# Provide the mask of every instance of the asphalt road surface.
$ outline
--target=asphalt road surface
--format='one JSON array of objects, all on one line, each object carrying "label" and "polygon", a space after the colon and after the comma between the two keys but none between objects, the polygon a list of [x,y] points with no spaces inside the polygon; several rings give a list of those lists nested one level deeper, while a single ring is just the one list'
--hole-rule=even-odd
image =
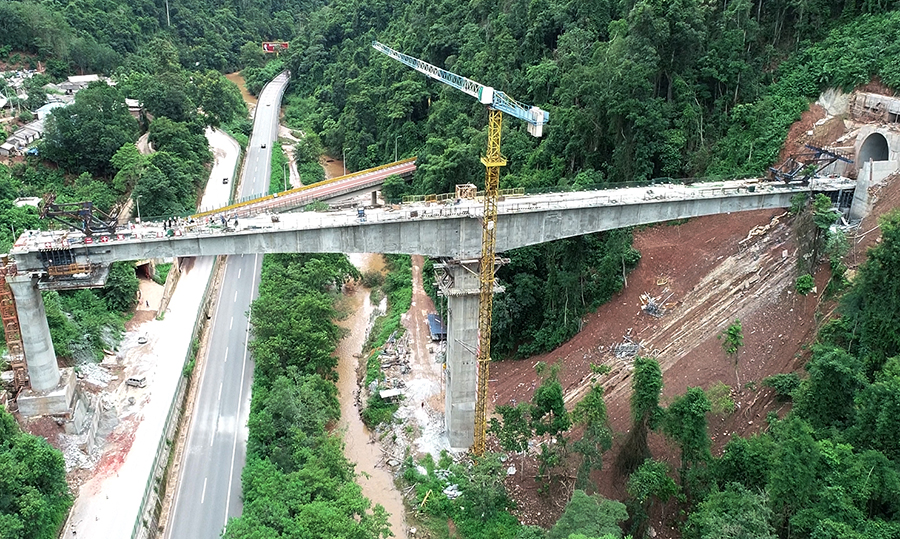
[{"label": "asphalt road surface", "polygon": [[[228,256],[212,325],[209,348],[184,452],[181,474],[167,533],[170,539],[214,539],[219,537],[229,518],[239,516],[242,510],[240,476],[246,459],[247,428],[253,365],[247,349],[249,326],[247,316],[251,301],[257,297],[262,255],[249,254]],[[280,102],[288,77],[281,73],[260,94],[251,138],[246,153],[240,197],[267,193],[270,174],[272,141],[276,140]]]}]

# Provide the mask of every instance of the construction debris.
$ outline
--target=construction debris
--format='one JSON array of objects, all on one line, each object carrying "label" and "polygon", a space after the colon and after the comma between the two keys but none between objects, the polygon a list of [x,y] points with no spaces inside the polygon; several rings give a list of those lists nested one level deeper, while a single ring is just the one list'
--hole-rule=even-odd
[{"label": "construction debris", "polygon": [[659,296],[653,296],[649,293],[645,293],[641,294],[640,298],[642,306],[641,307],[642,311],[657,318],[661,318],[665,314],[667,310],[675,306],[675,302],[669,302],[674,292],[670,292],[666,287]]},{"label": "construction debris", "polygon": [[628,333],[623,338],[623,343],[616,344],[611,347],[617,359],[627,359],[634,358],[638,353],[640,349],[640,344],[633,341],[630,336],[631,328],[629,328]]},{"label": "construction debris", "polygon": [[[400,375],[408,374],[410,371],[410,359],[409,334],[407,333],[398,339],[396,337],[396,331],[390,337],[383,347],[379,357],[381,364],[381,369],[386,372],[387,381],[392,378],[388,375],[393,373],[395,379]],[[403,387],[395,385],[391,387]],[[401,382],[398,377],[398,382]]]},{"label": "construction debris", "polygon": [[739,242],[740,246],[747,242],[751,240],[753,237],[763,235],[769,232],[774,226],[778,225],[781,218],[788,214],[786,213],[773,217],[770,223],[766,225],[762,225],[756,226],[750,230],[747,237]]}]

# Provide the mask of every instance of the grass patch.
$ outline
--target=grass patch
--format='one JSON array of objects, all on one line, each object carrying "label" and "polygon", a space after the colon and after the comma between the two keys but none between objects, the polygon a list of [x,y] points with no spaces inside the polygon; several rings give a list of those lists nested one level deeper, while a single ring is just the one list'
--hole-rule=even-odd
[{"label": "grass patch", "polygon": [[[364,349],[371,350],[383,346],[393,333],[398,337],[404,333],[400,321],[402,314],[408,311],[411,305],[412,286],[411,259],[409,255],[385,255],[389,272],[380,288],[388,299],[388,309],[386,314],[376,319]],[[369,398],[361,415],[363,422],[372,429],[379,424],[391,420],[399,405],[383,401],[376,393]],[[366,367],[366,386],[374,381],[383,379],[378,352],[368,356]],[[378,280],[373,276],[369,276],[370,280]]]},{"label": "grass patch", "polygon": [[165,263],[163,264],[157,264],[155,267],[155,273],[153,277],[154,282],[160,285],[165,285],[168,275],[172,268],[172,263]]},{"label": "grass patch", "polygon": [[269,194],[279,193],[289,188],[289,182],[287,176],[287,168],[288,160],[283,150],[281,141],[276,141],[272,144],[271,161],[271,170],[269,190]]},{"label": "grass patch", "polygon": [[[463,537],[470,539],[514,539],[522,527],[517,520],[509,511],[515,505],[508,496],[503,481],[506,475],[506,466],[501,463],[498,454],[487,453],[476,463],[468,462],[454,463],[445,450],[436,464],[429,454],[416,464],[410,456],[404,461],[403,480],[413,487],[411,504],[416,510],[416,517],[438,538]],[[444,492],[444,488],[454,484],[463,495],[451,500]],[[451,533],[447,525],[452,520],[458,533]]]},{"label": "grass patch", "polygon": [[711,405],[711,412],[716,415],[725,416],[729,415],[735,411],[735,404],[731,397],[731,388],[723,382],[718,381],[709,388],[706,393]]},{"label": "grass patch", "polygon": [[379,381],[383,380],[384,376],[381,370],[380,357],[380,352],[376,351],[368,356],[366,366],[366,372],[365,385],[368,386],[373,381]]},{"label": "grass patch", "polygon": [[373,428],[382,423],[390,423],[393,419],[393,414],[399,409],[399,403],[395,402],[390,402],[382,399],[377,392],[369,396],[365,408],[361,414],[361,419],[369,428]]}]

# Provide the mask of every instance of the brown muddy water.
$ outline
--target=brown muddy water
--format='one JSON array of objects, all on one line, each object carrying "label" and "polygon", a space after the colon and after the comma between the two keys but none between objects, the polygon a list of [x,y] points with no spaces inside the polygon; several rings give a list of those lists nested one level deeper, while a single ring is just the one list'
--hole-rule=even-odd
[{"label": "brown muddy water", "polygon": [[[325,171],[326,179],[330,179],[344,175],[343,163],[341,160],[330,158],[332,157],[323,156],[320,160],[321,165]],[[348,170],[345,172],[349,173],[352,172]]]},{"label": "brown muddy water", "polygon": [[[395,537],[406,537],[405,510],[400,492],[395,487],[392,474],[383,467],[381,448],[361,420],[356,402],[357,386],[357,371],[360,360],[357,356],[361,353],[370,319],[374,307],[369,299],[369,290],[357,285],[344,305],[353,313],[337,324],[350,331],[337,345],[336,353],[339,357],[338,370],[338,396],[341,407],[341,428],[345,445],[345,457],[355,464],[356,478],[364,496],[376,503],[381,504],[389,514],[389,522]],[[383,256],[376,254],[350,255],[350,260],[360,271],[383,270]]]},{"label": "brown muddy water", "polygon": [[234,73],[224,75],[227,79],[235,83],[238,87],[245,102],[250,103],[254,105],[257,104],[257,98],[248,92],[246,88],[244,79],[239,71]]}]

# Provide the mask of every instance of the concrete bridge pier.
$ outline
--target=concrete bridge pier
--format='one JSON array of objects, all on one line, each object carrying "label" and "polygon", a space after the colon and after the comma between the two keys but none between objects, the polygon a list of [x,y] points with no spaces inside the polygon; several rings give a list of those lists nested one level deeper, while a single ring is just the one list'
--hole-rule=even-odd
[{"label": "concrete bridge pier", "polygon": [[25,416],[48,415],[59,415],[68,413],[74,394],[74,372],[69,368],[62,373],[58,366],[45,312],[44,302],[36,281],[28,273],[15,276],[8,276],[7,280],[15,298],[16,308],[29,375],[31,388],[22,391],[17,400],[20,412]]},{"label": "concrete bridge pier", "polygon": [[438,275],[438,283],[443,294],[447,299],[447,341],[445,373],[445,425],[449,438],[450,446],[455,449],[467,449],[474,443],[474,425],[477,383],[477,360],[479,301],[479,260],[455,260],[435,265]]},{"label": "concrete bridge pier", "polygon": [[[474,442],[474,428],[478,370],[477,358],[480,296],[480,261],[476,259],[464,260],[447,260],[435,266],[441,293],[447,298],[447,340],[445,374],[445,424],[451,448],[468,450]],[[504,288],[494,283],[494,293],[502,293]],[[494,265],[508,262],[508,259],[497,258]]]}]

